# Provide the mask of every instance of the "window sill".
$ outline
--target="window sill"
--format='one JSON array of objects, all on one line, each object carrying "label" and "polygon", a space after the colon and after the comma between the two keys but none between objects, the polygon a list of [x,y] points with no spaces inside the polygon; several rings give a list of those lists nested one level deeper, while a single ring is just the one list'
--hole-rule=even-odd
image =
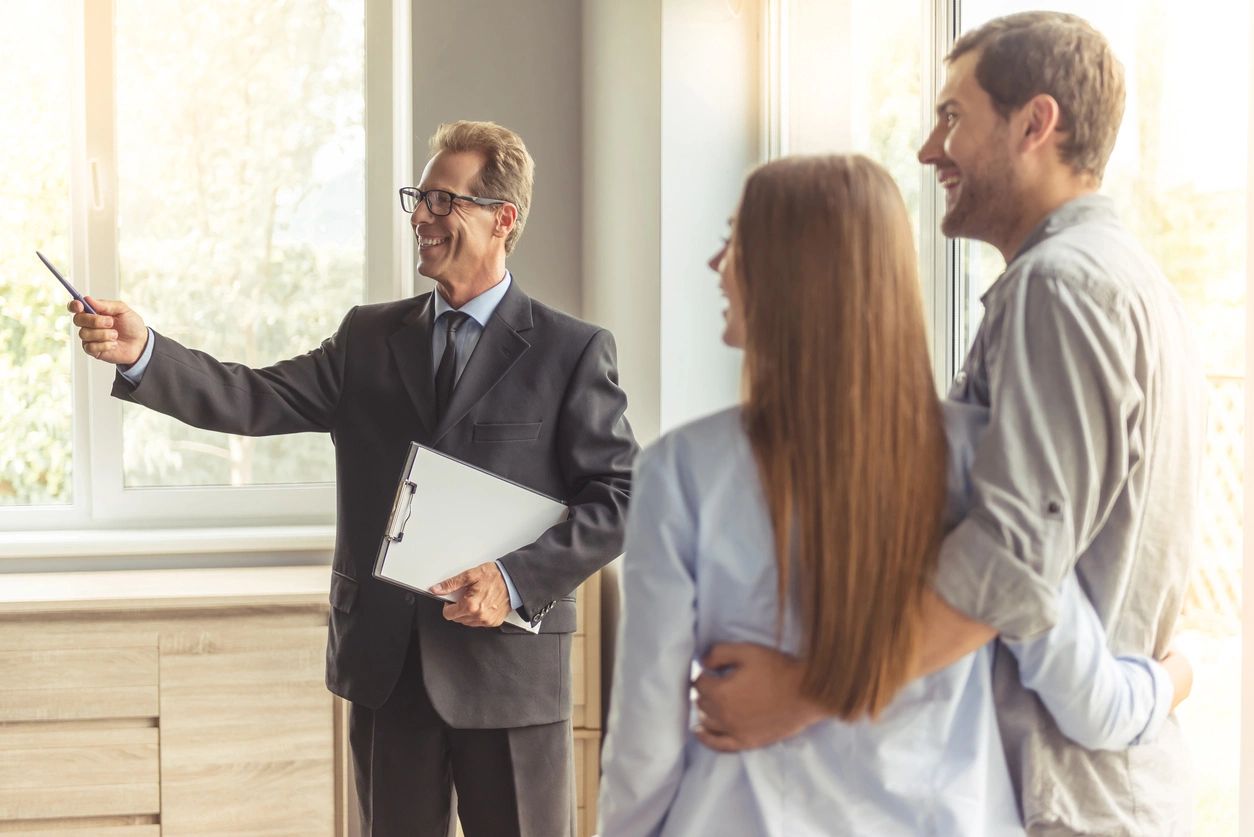
[{"label": "window sill", "polygon": [[335,525],[300,525],[294,526],[163,529],[78,530],[74,531],[6,532],[0,535],[0,558],[22,559],[39,558],[94,558],[98,557],[246,553],[272,553],[330,551],[334,546]]}]

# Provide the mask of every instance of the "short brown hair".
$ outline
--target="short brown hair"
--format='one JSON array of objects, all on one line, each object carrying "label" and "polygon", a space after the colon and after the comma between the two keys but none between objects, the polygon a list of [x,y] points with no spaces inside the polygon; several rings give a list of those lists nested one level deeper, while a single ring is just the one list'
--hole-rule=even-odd
[{"label": "short brown hair", "polygon": [[794,588],[800,597],[803,693],[843,719],[878,715],[910,678],[922,639],[922,601],[934,571],[941,537],[947,451],[938,396],[932,374],[909,213],[890,174],[863,156],[786,157],[761,166],[747,179],[731,240],[736,279],[743,294],[746,330],[744,419],[774,530],[782,614]]},{"label": "short brown hair", "polygon": [[1044,93],[1054,98],[1060,107],[1059,130],[1068,134],[1060,146],[1061,158],[1078,174],[1090,174],[1100,183],[1123,117],[1125,102],[1124,71],[1105,37],[1082,18],[1064,13],[1033,11],[997,18],[959,38],[945,59],[950,63],[968,52],[979,51],[975,77],[1004,119],[1027,103],[1033,96]]},{"label": "short brown hair", "polygon": [[460,120],[439,125],[429,144],[430,152],[433,156],[442,151],[455,152],[478,152],[486,158],[476,185],[477,196],[505,200],[517,208],[517,219],[505,242],[506,254],[511,252],[522,232],[530,207],[534,177],[534,162],[518,134],[493,122]]}]

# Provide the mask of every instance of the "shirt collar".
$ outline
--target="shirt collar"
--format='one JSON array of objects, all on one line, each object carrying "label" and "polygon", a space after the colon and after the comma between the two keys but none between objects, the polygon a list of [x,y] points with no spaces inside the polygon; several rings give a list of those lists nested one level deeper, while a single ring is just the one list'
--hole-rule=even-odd
[{"label": "shirt collar", "polygon": [[1053,210],[1031,231],[1010,262],[1012,263],[1037,244],[1069,227],[1096,221],[1117,220],[1117,214],[1112,200],[1104,195],[1090,193],[1070,200]]},{"label": "shirt collar", "polygon": [[1068,228],[1087,223],[1118,220],[1118,215],[1113,202],[1108,196],[1092,193],[1069,200],[1048,214],[1029,234],[997,280],[981,296],[981,302],[987,305],[986,299],[1002,284],[1002,280],[1010,271],[1014,264],[1035,246]]},{"label": "shirt collar", "polygon": [[512,282],[512,277],[508,269],[503,278],[498,283],[469,301],[459,309],[453,309],[438,291],[433,292],[435,302],[434,319],[438,320],[441,315],[448,311],[457,310],[468,315],[478,323],[481,327],[485,327],[508,290]]}]

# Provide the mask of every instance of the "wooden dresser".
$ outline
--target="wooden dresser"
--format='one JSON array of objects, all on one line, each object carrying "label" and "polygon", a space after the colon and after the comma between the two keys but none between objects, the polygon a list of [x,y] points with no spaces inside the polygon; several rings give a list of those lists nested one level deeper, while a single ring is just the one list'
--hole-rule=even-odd
[{"label": "wooden dresser", "polygon": [[[222,835],[226,837],[340,837],[354,832],[344,704],[326,691],[323,681],[329,567],[303,567],[0,575],[0,834],[4,837],[172,837],[176,835]],[[581,836],[594,828],[600,737],[599,579],[594,577],[579,591],[580,631],[574,640],[575,744]]]}]

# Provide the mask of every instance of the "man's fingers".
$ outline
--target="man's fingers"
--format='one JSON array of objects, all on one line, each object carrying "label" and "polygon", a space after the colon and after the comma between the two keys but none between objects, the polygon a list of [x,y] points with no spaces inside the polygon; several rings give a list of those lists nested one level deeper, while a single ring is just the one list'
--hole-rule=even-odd
[{"label": "man's fingers", "polygon": [[103,328],[79,328],[79,336],[80,340],[85,343],[90,343],[116,341],[118,338],[118,332],[112,329],[107,327]]},{"label": "man's fingers", "polygon": [[704,694],[698,691],[695,703],[698,713],[698,717],[702,726],[714,732],[723,733],[727,731],[729,724],[729,720],[725,715],[724,709],[718,699],[717,695],[706,693]]},{"label": "man's fingers", "polygon": [[733,736],[714,732],[703,727],[698,727],[695,731],[696,738],[705,746],[717,751],[727,753],[738,752],[747,748],[746,744]]},{"label": "man's fingers", "polygon": [[463,597],[456,602],[446,604],[444,608],[446,615],[451,613],[459,616],[468,615],[476,618],[481,615],[483,611],[482,602],[478,597],[468,595]]},{"label": "man's fingers", "polygon": [[79,312],[75,314],[72,320],[73,324],[81,328],[92,328],[96,329],[113,328],[115,324],[112,316]]},{"label": "man's fingers", "polygon": [[446,604],[443,609],[443,615],[447,620],[457,622],[462,622],[467,619],[472,618],[470,613],[465,606],[463,602],[459,601],[454,603]]},{"label": "man's fingers", "polygon": [[494,627],[498,624],[487,619],[478,604],[473,604],[469,607],[464,606],[464,600],[459,602],[445,605],[443,613],[445,619],[468,627]]},{"label": "man's fingers", "polygon": [[725,685],[725,678],[707,671],[703,671],[693,682],[692,684],[701,699],[707,699],[715,695],[719,690],[721,686]]},{"label": "man's fingers", "polygon": [[704,669],[715,670],[733,667],[742,664],[745,658],[756,646],[746,643],[722,643],[714,645],[703,657],[700,663]]},{"label": "man's fingers", "polygon": [[457,575],[433,585],[430,590],[433,594],[442,595],[458,590],[473,583],[473,576],[474,570],[470,570],[457,574]]},{"label": "man's fingers", "polygon": [[698,724],[699,728],[716,735],[727,735],[730,731],[715,717],[711,715],[708,711],[698,708]]},{"label": "man's fingers", "polygon": [[711,717],[717,714],[717,706],[716,702],[707,696],[698,694],[695,704],[699,714],[703,718]]},{"label": "man's fingers", "polygon": [[101,300],[89,295],[85,295],[85,298],[94,310],[101,315],[108,315],[119,316],[130,312],[129,306],[124,302],[119,300]]}]

